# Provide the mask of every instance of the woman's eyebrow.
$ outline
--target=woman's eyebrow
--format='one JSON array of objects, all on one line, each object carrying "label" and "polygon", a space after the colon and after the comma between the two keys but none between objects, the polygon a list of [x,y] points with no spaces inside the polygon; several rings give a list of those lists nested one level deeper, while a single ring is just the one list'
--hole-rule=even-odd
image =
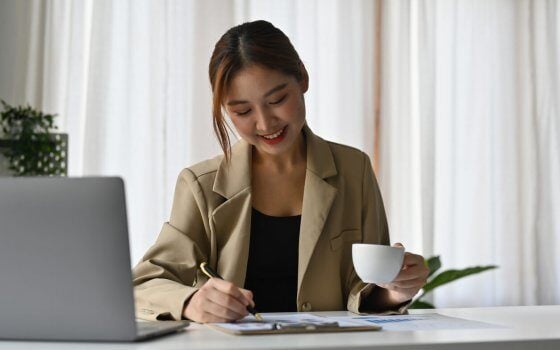
[{"label": "woman's eyebrow", "polygon": [[273,88],[266,93],[265,92],[264,97],[268,97],[269,96],[275,92],[281,90],[287,86],[287,83],[282,83]]},{"label": "woman's eyebrow", "polygon": [[[276,92],[285,88],[288,84],[289,83],[282,83],[271,89],[263,95],[265,96],[263,97],[267,97]],[[248,103],[248,101],[242,100],[234,100],[227,102],[227,104],[228,106],[232,106],[240,104]]]}]

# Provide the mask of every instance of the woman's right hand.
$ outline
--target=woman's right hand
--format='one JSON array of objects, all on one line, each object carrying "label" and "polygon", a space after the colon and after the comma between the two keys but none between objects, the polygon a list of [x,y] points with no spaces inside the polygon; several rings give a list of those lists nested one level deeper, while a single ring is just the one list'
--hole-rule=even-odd
[{"label": "woman's right hand", "polygon": [[229,322],[242,318],[248,315],[247,306],[250,305],[254,307],[253,296],[251,291],[239,288],[230,282],[216,278],[211,278],[196,292],[192,296],[183,309],[183,316],[193,321],[202,323]]}]

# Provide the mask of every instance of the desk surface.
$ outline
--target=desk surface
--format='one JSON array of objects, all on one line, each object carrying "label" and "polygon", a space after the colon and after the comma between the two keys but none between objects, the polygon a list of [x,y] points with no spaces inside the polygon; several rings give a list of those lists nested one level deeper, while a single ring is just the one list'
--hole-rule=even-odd
[{"label": "desk surface", "polygon": [[[560,306],[527,306],[525,307],[507,307],[428,310],[411,310],[411,313],[424,313],[435,312],[444,315],[502,325],[504,328],[460,330],[416,331],[392,331],[289,335],[245,336],[234,336],[212,330],[203,325],[193,324],[183,332],[140,343],[83,343],[0,341],[0,350],[9,349],[146,349],[154,350],[173,349],[332,349],[467,349],[526,349],[530,347],[537,349],[560,349]],[[331,315],[345,315],[345,312],[329,312],[316,314]]]}]

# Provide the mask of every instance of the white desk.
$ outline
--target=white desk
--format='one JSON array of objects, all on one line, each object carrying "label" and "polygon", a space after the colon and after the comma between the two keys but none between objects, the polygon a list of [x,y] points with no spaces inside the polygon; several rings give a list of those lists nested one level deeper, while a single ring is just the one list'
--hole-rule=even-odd
[{"label": "white desk", "polygon": [[[140,343],[76,343],[42,342],[0,341],[0,350],[9,349],[138,349],[162,350],[167,349],[338,349],[491,349],[530,349],[535,350],[560,349],[560,306],[532,306],[528,307],[506,307],[459,309],[438,309],[436,312],[445,315],[507,326],[503,328],[464,330],[450,330],[402,332],[392,331],[339,333],[295,335],[235,336],[211,330],[204,326],[195,324],[190,326],[184,332]],[[430,310],[412,310],[411,313],[420,313],[435,312]],[[317,313],[319,314],[336,315],[347,314],[343,312]]]}]

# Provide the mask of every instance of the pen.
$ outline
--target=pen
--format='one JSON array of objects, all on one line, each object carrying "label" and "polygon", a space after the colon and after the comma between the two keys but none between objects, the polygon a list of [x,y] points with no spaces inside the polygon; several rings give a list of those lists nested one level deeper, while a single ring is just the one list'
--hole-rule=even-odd
[{"label": "pen", "polygon": [[[211,278],[216,278],[220,279],[224,279],[214,271],[206,262],[202,262],[200,266],[201,269],[204,274]],[[261,321],[265,320],[262,317],[252,306],[248,305],[247,307],[247,311],[251,313],[257,320]]]}]

